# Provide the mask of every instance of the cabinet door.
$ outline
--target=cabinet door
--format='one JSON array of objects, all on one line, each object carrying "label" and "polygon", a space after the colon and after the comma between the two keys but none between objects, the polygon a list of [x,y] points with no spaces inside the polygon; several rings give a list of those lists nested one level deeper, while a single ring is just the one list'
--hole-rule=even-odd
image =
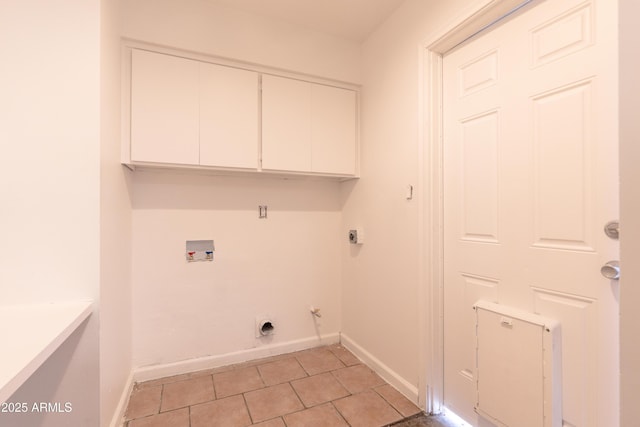
[{"label": "cabinet door", "polygon": [[199,161],[198,90],[198,62],[168,55],[133,49],[132,54],[131,97],[131,161],[197,165]]},{"label": "cabinet door", "polygon": [[311,122],[312,154],[312,172],[346,175],[356,175],[356,143],[357,139],[356,128],[356,91],[317,84],[312,84],[312,118]]},{"label": "cabinet door", "polygon": [[309,83],[297,80],[266,75],[262,76],[262,169],[311,172],[311,87]]},{"label": "cabinet door", "polygon": [[254,72],[206,63],[200,63],[200,164],[209,166],[245,168],[257,169],[258,165],[258,136],[259,105],[258,74]]}]

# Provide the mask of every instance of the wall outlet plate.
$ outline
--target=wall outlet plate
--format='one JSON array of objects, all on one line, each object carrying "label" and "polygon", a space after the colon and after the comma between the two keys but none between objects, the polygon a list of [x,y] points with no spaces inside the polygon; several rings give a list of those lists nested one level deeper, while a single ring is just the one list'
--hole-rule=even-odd
[{"label": "wall outlet plate", "polygon": [[364,232],[363,230],[358,228],[359,229],[353,229],[349,230],[348,235],[349,242],[352,244],[363,244],[364,242]]}]

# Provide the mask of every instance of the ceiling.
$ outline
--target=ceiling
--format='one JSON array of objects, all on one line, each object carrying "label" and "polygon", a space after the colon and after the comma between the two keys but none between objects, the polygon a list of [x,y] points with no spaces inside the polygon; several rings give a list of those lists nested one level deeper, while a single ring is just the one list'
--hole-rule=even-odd
[{"label": "ceiling", "polygon": [[207,0],[213,3],[222,5],[304,26],[325,33],[361,42],[405,0]]}]

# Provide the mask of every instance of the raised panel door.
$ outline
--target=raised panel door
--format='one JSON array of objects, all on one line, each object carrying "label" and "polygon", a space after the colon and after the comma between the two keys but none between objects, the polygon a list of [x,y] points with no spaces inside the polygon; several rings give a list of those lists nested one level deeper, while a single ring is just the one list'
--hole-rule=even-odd
[{"label": "raised panel door", "polygon": [[603,233],[604,224],[618,218],[616,3],[605,0],[558,0],[540,3],[443,57],[444,141],[444,404],[475,425],[490,426],[474,412],[477,384],[475,368],[475,326],[469,314],[474,299],[483,299],[539,314],[560,322],[562,339],[562,417],[564,426],[581,427],[618,426],[618,283],[600,276],[600,266],[618,258],[618,244]]}]

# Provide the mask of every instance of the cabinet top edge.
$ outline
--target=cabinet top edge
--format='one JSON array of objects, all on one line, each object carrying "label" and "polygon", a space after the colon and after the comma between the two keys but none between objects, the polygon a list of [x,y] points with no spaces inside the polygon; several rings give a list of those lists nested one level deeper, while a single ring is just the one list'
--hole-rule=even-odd
[{"label": "cabinet top edge", "polygon": [[205,176],[236,177],[262,178],[281,180],[292,180],[343,181],[358,180],[360,175],[337,174],[289,171],[247,169],[192,165],[167,164],[163,163],[143,162],[130,162],[121,164],[134,172],[138,171],[143,172],[159,172],[185,174],[186,173],[191,175],[195,174]]},{"label": "cabinet top edge", "polygon": [[121,38],[121,48],[124,54],[129,54],[134,49],[175,56],[181,58],[241,69],[258,73],[285,77],[347,89],[359,92],[362,86],[361,84],[285,69],[242,60],[235,58],[226,57],[158,44],[148,42],[134,39]]}]

